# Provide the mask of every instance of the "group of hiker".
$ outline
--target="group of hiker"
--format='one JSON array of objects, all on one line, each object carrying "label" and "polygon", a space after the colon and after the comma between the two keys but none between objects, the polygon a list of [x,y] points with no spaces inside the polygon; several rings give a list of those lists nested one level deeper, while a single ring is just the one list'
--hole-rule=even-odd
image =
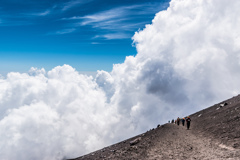
[{"label": "group of hiker", "polygon": [[[174,124],[180,125],[181,122],[184,127],[185,123],[185,120],[187,124],[187,128],[189,131],[191,119],[188,115],[187,117],[179,118],[179,116],[176,120],[172,119],[171,123],[176,123]],[[170,124],[170,121],[169,122]]]}]

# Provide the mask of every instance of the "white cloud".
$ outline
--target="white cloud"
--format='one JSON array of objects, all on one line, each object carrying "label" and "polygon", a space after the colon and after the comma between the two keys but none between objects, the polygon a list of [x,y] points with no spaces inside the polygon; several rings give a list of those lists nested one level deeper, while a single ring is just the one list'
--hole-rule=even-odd
[{"label": "white cloud", "polygon": [[90,76],[82,75],[70,66],[66,65],[56,67],[47,72],[43,69],[39,70],[33,68],[27,73],[9,73],[6,78],[0,77],[0,148],[1,152],[0,159],[12,160],[49,159],[73,158],[144,131],[155,126],[159,123],[164,123],[178,116],[184,116],[230,97],[239,93],[240,87],[240,75],[239,71],[240,65],[240,46],[239,42],[240,32],[240,20],[237,16],[239,12],[240,2],[220,0],[216,3],[212,0],[205,1],[201,0],[172,0],[168,9],[156,15],[151,25],[147,25],[145,29],[136,33],[133,38],[138,54],[134,57],[128,56],[123,64],[115,64],[111,72],[98,71],[95,80]]},{"label": "white cloud", "polygon": [[32,67],[31,68],[28,73],[29,73],[29,75],[35,76],[36,75],[43,74],[43,76],[46,72],[44,68],[40,69],[39,69]]},{"label": "white cloud", "polygon": [[114,88],[113,84],[114,86],[114,80],[113,78],[108,72],[104,71],[98,71],[95,80],[96,78],[96,83],[97,83],[99,87],[101,87],[104,91],[108,99],[108,102],[114,93],[115,92]]},{"label": "white cloud", "polygon": [[62,11],[65,11],[74,7],[84,4],[91,2],[93,0],[72,0],[64,4],[63,9],[62,7]]},{"label": "white cloud", "polygon": [[[70,19],[79,19],[82,21],[77,25],[86,26],[84,25],[89,25],[93,27],[93,28],[97,28],[110,30],[114,30],[114,31],[118,30],[117,28],[123,25],[124,25],[123,21],[126,20],[125,15],[126,17],[126,13],[125,8],[121,7],[120,8],[116,8],[108,10],[98,13],[90,15],[87,15],[83,17],[73,17]],[[116,27],[117,25],[118,27]]]},{"label": "white cloud", "polygon": [[[87,25],[93,27],[91,28],[95,28],[103,30],[108,30],[109,34],[101,35],[100,37],[104,37],[106,39],[123,39],[130,38],[130,36],[127,32],[133,31],[138,27],[143,25],[147,23],[146,22],[136,23],[136,19],[134,18],[141,16],[148,16],[160,10],[160,6],[159,8],[155,6],[157,4],[153,3],[148,4],[145,3],[140,5],[135,5],[123,6],[110,9],[83,16],[76,16],[65,18],[60,19],[62,20],[69,21],[73,23],[72,26],[77,27],[85,26]],[[95,38],[100,36],[98,35],[97,35],[93,38]],[[166,4],[162,4],[163,7]],[[118,32],[121,31],[121,33]]]},{"label": "white cloud", "polygon": [[115,8],[108,10],[107,10],[97,13],[91,15],[87,15],[83,17],[80,18],[84,19],[84,22],[81,24],[84,25],[90,24],[96,22],[101,22],[101,23],[105,21],[108,21],[113,19],[117,19],[125,16],[128,13],[126,13],[129,7],[117,7],[119,8]]},{"label": "white cloud", "polygon": [[130,35],[123,33],[113,33],[111,34],[97,35],[93,38],[103,38],[108,40],[117,39],[124,39],[131,38],[131,35]]},{"label": "white cloud", "polygon": [[118,118],[113,107],[109,107],[106,103],[106,98],[105,94],[98,86],[91,77],[81,75],[68,65],[54,68],[46,74],[43,70],[31,69],[30,74],[9,73],[6,78],[0,80],[0,106],[1,110],[0,121],[0,146],[1,152],[0,159],[6,159],[11,160],[18,159],[22,160],[33,159],[60,159],[65,156],[69,157],[75,157],[103,146],[110,143],[114,140],[115,136],[109,137],[112,132],[112,125],[118,123]]},{"label": "white cloud", "polygon": [[59,35],[68,34],[73,32],[77,30],[74,28],[69,28],[67,29],[63,29],[55,32],[49,33],[47,34],[50,35]]},{"label": "white cloud", "polygon": [[[128,30],[126,31],[132,30],[133,27],[138,24],[133,23],[134,21],[134,17],[132,16],[141,15],[145,15],[153,12],[152,10],[150,11],[146,9],[148,7],[151,8],[151,5],[146,7],[146,3],[142,5],[138,5],[124,6],[115,8],[90,15],[87,15],[83,17],[73,17],[66,19],[66,18],[63,20],[74,20],[78,19],[83,20],[80,24],[81,25],[90,25],[94,27],[94,28],[98,28],[110,30],[119,30],[120,27],[123,30]],[[143,7],[144,5],[146,8],[144,10]],[[146,12],[139,12],[143,10]]]},{"label": "white cloud", "polygon": [[29,15],[34,16],[46,16],[50,14],[51,12],[50,8],[49,10],[46,10],[42,12],[29,14],[28,13],[28,17]]},{"label": "white cloud", "polygon": [[[239,48],[235,44],[236,36],[239,35],[238,28],[240,24],[232,23],[236,19],[235,12],[238,12],[236,6],[239,6],[239,2],[236,3],[230,2],[227,6],[225,0],[216,4],[212,1],[191,1],[187,0],[181,1],[176,0],[171,2],[168,10],[158,13],[154,19],[152,25],[147,25],[145,29],[135,34],[134,38],[138,52],[135,60],[141,62],[145,59],[150,60],[142,68],[142,72],[150,65],[157,63],[142,76],[147,80],[147,84],[151,84],[147,88],[152,93],[161,97],[169,95],[176,98],[187,99],[185,105],[193,104],[193,107],[199,107],[204,104],[209,104],[228,97],[237,93],[239,89],[240,85],[234,78],[239,76],[237,70],[239,67],[239,49],[234,51],[233,48]],[[151,91],[152,84],[158,84],[155,89]],[[155,71],[159,70],[161,76],[150,71]],[[164,90],[160,85],[164,84]],[[190,106],[188,110],[194,110]],[[167,92],[160,93],[166,89]],[[180,90],[182,94],[177,94]]]}]

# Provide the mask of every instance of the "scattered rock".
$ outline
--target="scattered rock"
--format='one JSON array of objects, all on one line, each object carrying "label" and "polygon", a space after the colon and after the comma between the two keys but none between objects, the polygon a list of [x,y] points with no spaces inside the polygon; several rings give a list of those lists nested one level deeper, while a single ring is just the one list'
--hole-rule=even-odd
[{"label": "scattered rock", "polygon": [[233,146],[233,148],[239,148],[240,146],[240,144],[238,143],[234,143]]},{"label": "scattered rock", "polygon": [[223,107],[229,104],[226,102],[221,104],[220,103],[220,107]]},{"label": "scattered rock", "polygon": [[137,138],[132,141],[130,141],[130,144],[131,146],[136,144],[140,142],[141,141],[141,137]]}]

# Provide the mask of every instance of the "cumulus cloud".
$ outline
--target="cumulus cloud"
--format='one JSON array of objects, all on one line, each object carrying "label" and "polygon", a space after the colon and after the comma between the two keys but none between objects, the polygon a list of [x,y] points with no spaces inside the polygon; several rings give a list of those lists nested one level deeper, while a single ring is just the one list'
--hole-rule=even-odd
[{"label": "cumulus cloud", "polygon": [[136,32],[133,38],[138,54],[134,57],[128,56],[122,64],[114,64],[112,72],[98,71],[95,78],[81,74],[69,65],[58,66],[47,72],[43,69],[30,68],[29,73],[21,73],[11,72],[5,77],[0,77],[0,148],[1,152],[0,159],[19,160],[44,159],[54,159],[73,158],[145,131],[178,116],[185,116],[198,110],[230,97],[239,93],[240,87],[240,75],[238,71],[240,67],[240,20],[238,16],[240,4],[238,1],[231,1],[219,0],[217,4],[214,0],[205,1],[201,0],[172,0],[167,10],[157,13],[151,24],[141,31]]},{"label": "cumulus cloud", "polygon": [[[164,80],[177,81],[170,86],[173,88],[181,86],[181,94],[178,95],[185,97],[196,106],[200,103],[208,102],[212,103],[212,102],[238,93],[240,83],[233,77],[237,77],[240,75],[237,71],[239,67],[239,44],[237,44],[239,33],[238,29],[239,25],[236,21],[235,11],[238,12],[236,6],[240,5],[239,3],[230,2],[227,4],[223,1],[216,4],[214,1],[196,1],[192,2],[187,0],[183,1],[176,0],[171,2],[168,10],[157,14],[153,21],[153,25],[148,25],[144,30],[135,34],[134,38],[138,52],[135,60],[147,59],[147,58],[153,61],[157,56],[158,60],[160,73]],[[170,89],[165,90],[173,96]],[[158,78],[158,81],[162,81],[162,78]],[[165,72],[166,68],[171,71]],[[164,91],[160,87],[160,92]],[[179,92],[177,88],[173,90]],[[153,82],[150,78],[149,80]]]},{"label": "cumulus cloud", "polygon": [[[1,152],[0,159],[7,159],[11,160],[18,159],[24,160],[31,159],[60,159],[64,157],[76,157],[84,153],[89,152],[111,142],[114,138],[114,134],[111,136],[111,125],[118,122],[118,118],[116,115],[114,108],[110,108],[106,102],[106,98],[105,94],[94,81],[92,77],[81,75],[70,66],[69,65],[59,66],[46,73],[43,69],[39,70],[32,68],[29,74],[9,73],[6,78],[1,78],[0,83],[0,105],[1,111],[0,120],[0,130],[1,138],[0,146]],[[105,138],[109,136],[111,138]]]}]

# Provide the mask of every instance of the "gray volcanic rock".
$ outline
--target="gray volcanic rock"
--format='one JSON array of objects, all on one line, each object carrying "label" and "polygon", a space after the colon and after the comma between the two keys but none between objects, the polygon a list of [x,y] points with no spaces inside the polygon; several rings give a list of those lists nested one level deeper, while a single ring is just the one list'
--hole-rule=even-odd
[{"label": "gray volcanic rock", "polygon": [[180,159],[178,160],[187,159],[208,159],[206,160],[240,159],[240,96],[237,96],[190,115],[192,120],[191,123],[190,130],[186,130],[186,126],[178,125],[170,123],[160,126],[145,133],[118,143],[86,155],[73,159],[76,160],[135,160],[155,160]]}]

